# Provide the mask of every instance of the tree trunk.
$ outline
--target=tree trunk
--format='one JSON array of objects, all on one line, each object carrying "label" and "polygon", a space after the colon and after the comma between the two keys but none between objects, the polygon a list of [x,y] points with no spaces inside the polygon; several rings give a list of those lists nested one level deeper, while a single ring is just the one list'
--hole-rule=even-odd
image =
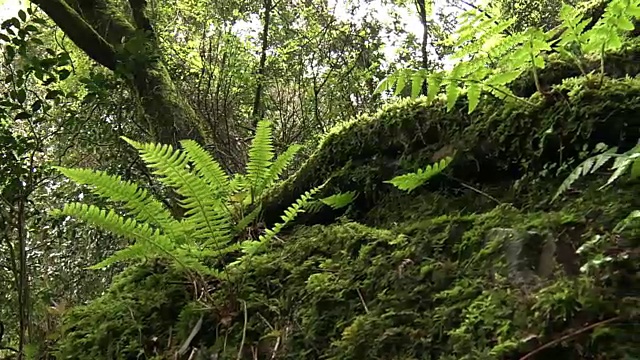
[{"label": "tree trunk", "polygon": [[209,123],[199,117],[183,96],[179,94],[164,63],[156,40],[154,31],[146,14],[146,0],[128,0],[132,16],[128,16],[116,7],[115,0],[31,0],[48,15],[74,43],[96,62],[118,73],[130,83],[136,95],[147,125],[147,129],[159,142],[177,145],[179,140],[186,137],[198,139],[207,144],[213,144],[213,132]]},{"label": "tree trunk", "polygon": [[18,360],[24,359],[24,351],[25,347],[29,342],[29,338],[30,332],[28,331],[30,327],[29,284],[27,262],[26,242],[25,205],[26,197],[21,194],[18,201],[17,212],[17,230],[19,253],[19,286],[18,290],[19,322],[19,347]]},{"label": "tree trunk", "polygon": [[[428,43],[428,31],[427,10],[427,6],[431,6],[427,2],[427,0],[415,0],[416,7],[418,11],[419,17],[423,28],[423,32],[421,46],[421,67],[424,69],[429,69]],[[427,95],[427,86],[426,81],[423,84],[421,91],[422,95]]]},{"label": "tree trunk", "polygon": [[264,0],[264,15],[262,37],[262,45],[257,77],[257,84],[252,115],[253,119],[253,127],[256,128],[258,122],[265,116],[262,108],[262,97],[266,63],[267,52],[268,48],[268,34],[270,23],[272,7],[272,0]]}]

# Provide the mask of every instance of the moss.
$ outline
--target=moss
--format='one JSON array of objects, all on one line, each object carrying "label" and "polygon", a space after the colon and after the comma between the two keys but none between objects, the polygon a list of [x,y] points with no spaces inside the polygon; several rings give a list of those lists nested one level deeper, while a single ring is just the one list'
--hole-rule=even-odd
[{"label": "moss", "polygon": [[167,343],[171,326],[175,323],[181,308],[188,302],[189,294],[180,275],[168,271],[162,266],[144,265],[129,268],[115,279],[108,292],[87,305],[75,307],[65,315],[56,357],[62,359],[136,359],[143,355],[150,356],[159,345]]},{"label": "moss", "polygon": [[569,160],[579,158],[583,147],[593,148],[598,142],[629,149],[640,135],[640,129],[636,114],[640,109],[640,80],[631,78],[608,79],[598,88],[589,77],[566,81],[555,88],[558,98],[554,100],[538,98],[534,107],[525,107],[517,103],[506,104],[486,98],[480,108],[470,116],[465,114],[463,101],[452,112],[445,112],[443,105],[428,106],[424,100],[408,100],[389,105],[373,116],[364,116],[341,127],[326,137],[318,149],[299,171],[272,192],[266,201],[265,212],[269,223],[303,192],[331,177],[327,192],[356,190],[364,194],[356,206],[362,211],[369,209],[392,188],[383,182],[395,175],[408,171],[413,171],[431,162],[434,155],[449,146],[456,150],[458,155],[451,166],[453,176],[460,180],[480,184],[495,184],[520,178],[527,173],[536,174],[549,162],[563,165]]},{"label": "moss", "polygon": [[[295,227],[289,236],[229,275],[232,287],[216,287],[205,304],[192,300],[177,274],[143,267],[128,270],[104,296],[67,314],[65,332],[60,344],[62,358],[106,359],[118,352],[120,358],[136,357],[141,348],[151,357],[155,345],[159,357],[172,359],[177,345],[188,335],[200,316],[204,327],[192,344],[206,354],[222,359],[240,358],[336,359],[517,359],[546,343],[569,335],[566,341],[554,343],[535,358],[584,359],[638,357],[639,326],[628,318],[637,311],[640,285],[638,257],[616,262],[601,261],[601,267],[583,273],[579,270],[594,254],[577,255],[575,250],[598,234],[606,239],[597,250],[612,257],[621,252],[620,241],[625,240],[627,249],[637,249],[639,228],[630,227],[616,239],[609,233],[630,211],[640,208],[636,183],[626,182],[601,191],[602,177],[585,177],[572,192],[550,203],[551,196],[567,170],[598,142],[629,148],[639,137],[637,113],[640,108],[640,79],[607,79],[600,87],[587,77],[559,81],[554,89],[555,98],[537,98],[533,108],[484,100],[475,116],[465,116],[463,100],[453,112],[445,112],[442,105],[428,106],[421,100],[394,103],[373,116],[364,116],[330,133],[304,166],[271,195],[265,214],[278,214],[302,192],[331,176],[330,191],[359,190],[362,194],[348,216],[335,220],[336,213],[328,214],[327,225],[317,225],[318,218],[308,218],[310,225]],[[381,182],[422,165],[448,146],[459,151],[450,174],[407,196]],[[620,315],[628,320],[599,327],[595,332],[580,332],[587,326]],[[176,340],[166,346],[170,331]]]}]

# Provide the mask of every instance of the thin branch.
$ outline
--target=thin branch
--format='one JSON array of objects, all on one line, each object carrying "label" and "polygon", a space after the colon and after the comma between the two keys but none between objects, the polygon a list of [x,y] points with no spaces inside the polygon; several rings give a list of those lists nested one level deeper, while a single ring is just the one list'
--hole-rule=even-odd
[{"label": "thin branch", "polygon": [[605,325],[609,323],[617,321],[622,319],[621,315],[602,321],[593,324],[570,333],[566,335],[545,344],[541,346],[529,353],[519,359],[520,360],[525,360],[532,359],[534,355],[535,355],[542,351],[558,344],[565,341],[578,336],[582,334],[599,326]]},{"label": "thin branch", "polygon": [[244,308],[244,323],[242,337],[240,347],[238,352],[237,359],[240,360],[242,356],[242,352],[245,341],[247,325],[248,320],[247,315],[247,306],[245,300],[240,300],[243,302]]}]

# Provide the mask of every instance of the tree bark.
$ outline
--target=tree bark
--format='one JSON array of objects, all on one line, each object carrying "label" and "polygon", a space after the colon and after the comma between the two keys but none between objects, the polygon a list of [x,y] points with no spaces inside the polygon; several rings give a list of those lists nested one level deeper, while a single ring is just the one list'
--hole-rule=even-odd
[{"label": "tree bark", "polygon": [[262,45],[257,76],[257,83],[253,109],[252,113],[254,130],[256,127],[258,122],[263,119],[264,115],[262,107],[262,97],[266,63],[268,44],[268,35],[270,23],[272,7],[272,0],[264,0],[264,15],[262,36],[261,37]]},{"label": "tree bark", "polygon": [[[429,65],[428,46],[428,42],[429,36],[428,32],[427,9],[427,0],[415,0],[416,7],[418,11],[419,18],[423,28],[423,32],[421,46],[421,67],[424,69],[428,69]],[[427,96],[427,86],[426,81],[423,84],[421,91],[421,94]]]},{"label": "tree bark", "polygon": [[147,130],[154,135],[156,141],[177,146],[179,140],[187,137],[197,139],[211,145],[213,141],[211,125],[198,116],[186,99],[177,90],[163,61],[153,28],[146,14],[146,0],[128,0],[132,16],[127,16],[114,5],[111,0],[31,0],[47,14],[74,43],[90,57],[98,63],[112,70],[129,82],[138,98],[139,104],[145,119]]}]

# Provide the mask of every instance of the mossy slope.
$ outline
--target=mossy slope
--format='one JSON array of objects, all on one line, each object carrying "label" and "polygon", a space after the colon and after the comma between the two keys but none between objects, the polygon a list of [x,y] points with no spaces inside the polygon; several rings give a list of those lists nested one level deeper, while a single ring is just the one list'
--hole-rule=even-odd
[{"label": "mossy slope", "polygon": [[[441,105],[428,106],[422,101],[402,101],[372,116],[359,118],[328,136],[306,165],[273,194],[265,213],[278,215],[300,192],[331,176],[329,190],[357,190],[362,194],[344,219],[334,220],[339,214],[321,214],[323,218],[311,217],[266,254],[257,257],[232,281],[237,287],[217,287],[206,307],[189,298],[189,288],[146,266],[129,270],[106,296],[68,313],[58,357],[68,359],[134,359],[141,356],[172,359],[201,316],[203,327],[189,345],[199,348],[201,358],[298,359],[517,359],[549,341],[552,345],[530,358],[541,359],[617,359],[640,356],[640,327],[628,319],[638,307],[638,260],[631,251],[639,246],[635,229],[609,241],[605,251],[631,254],[629,259],[586,274],[579,271],[586,259],[575,254],[577,247],[597,234],[605,235],[632,210],[640,208],[637,184],[626,184],[603,191],[598,190],[600,178],[588,179],[579,185],[583,192],[563,197],[556,205],[549,202],[559,179],[544,172],[561,168],[600,142],[628,149],[640,136],[640,81],[634,78],[607,79],[600,85],[591,78],[576,78],[555,87],[554,97],[533,99],[538,105],[532,108],[486,100],[472,117],[461,101],[453,112],[445,112]],[[382,182],[399,173],[420,167],[454,148],[457,152],[450,179],[439,180],[409,196],[394,191]],[[530,237],[514,257],[512,249],[517,239],[490,234],[526,234]],[[593,331],[582,331],[587,325],[615,319]],[[312,225],[318,221],[333,222],[328,225]],[[554,244],[549,253],[542,244]]]}]

